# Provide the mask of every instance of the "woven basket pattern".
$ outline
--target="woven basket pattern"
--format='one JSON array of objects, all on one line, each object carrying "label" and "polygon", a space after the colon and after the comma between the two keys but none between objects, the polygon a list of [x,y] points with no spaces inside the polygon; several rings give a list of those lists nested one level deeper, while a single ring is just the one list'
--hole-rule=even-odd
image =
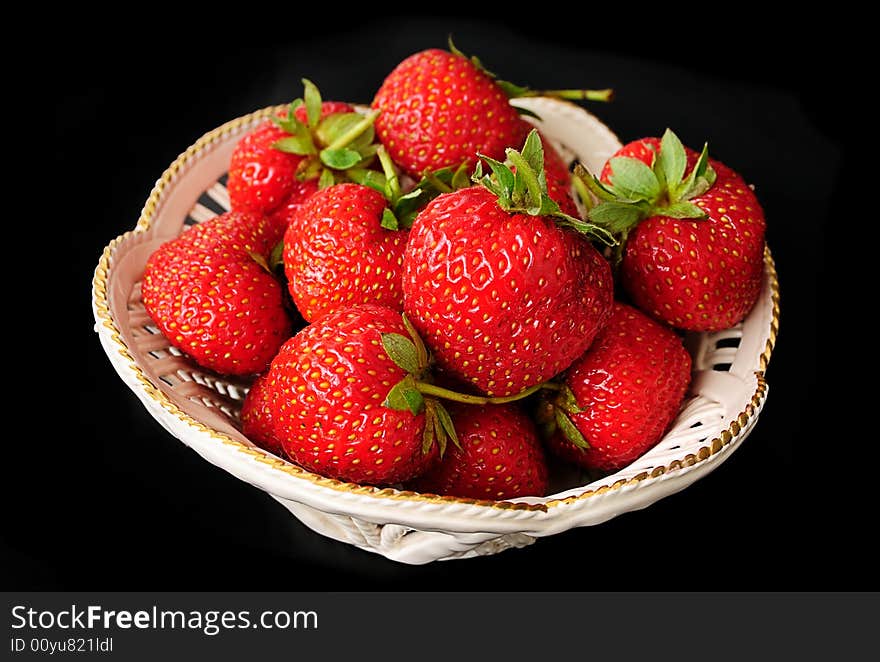
[{"label": "woven basket pattern", "polygon": [[[634,463],[611,476],[592,482],[576,468],[554,474],[549,497],[520,499],[513,502],[482,502],[358,486],[321,478],[255,447],[241,434],[238,416],[250,382],[218,375],[202,369],[169,344],[144,311],[139,283],[147,257],[163,242],[229,208],[224,167],[238,137],[274,110],[270,108],[233,121],[210,133],[183,154],[156,184],[135,230],[115,239],[105,250],[94,277],[94,306],[100,339],[119,374],[163,425],[204,457],[269,492],[304,523],[324,535],[409,563],[491,554],[532,543],[538,537],[576,526],[598,523],[623,512],[646,505],[685,486],[708,471],[751,431],[768,390],[763,376],[778,330],[778,287],[770,253],[766,253],[766,282],[761,301],[743,325],[716,333],[689,334],[685,341],[694,361],[694,382],[679,417],[659,444]],[[620,143],[607,128],[577,106],[532,98],[533,109],[544,117],[542,129],[568,159],[578,158],[595,172]]]}]

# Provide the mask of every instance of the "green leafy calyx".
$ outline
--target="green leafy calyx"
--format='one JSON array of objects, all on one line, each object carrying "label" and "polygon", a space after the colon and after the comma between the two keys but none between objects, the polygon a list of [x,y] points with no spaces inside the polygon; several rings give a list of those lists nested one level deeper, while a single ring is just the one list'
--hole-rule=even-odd
[{"label": "green leafy calyx", "polygon": [[440,400],[447,400],[476,405],[502,404],[526,398],[547,387],[557,392],[562,387],[552,382],[531,386],[514,395],[499,397],[490,397],[457,392],[433,383],[431,371],[432,361],[429,352],[409,319],[403,313],[402,318],[407,335],[396,333],[381,333],[381,349],[389,359],[407,374],[389,389],[382,406],[399,411],[408,411],[414,416],[425,413],[425,426],[423,436],[423,452],[427,454],[436,441],[442,457],[449,440],[459,446],[452,419]]},{"label": "green leafy calyx", "polygon": [[650,166],[637,159],[628,157],[615,157],[609,160],[611,174],[607,185],[578,165],[575,171],[575,182],[582,199],[589,209],[588,216],[591,221],[611,233],[622,243],[630,231],[645,218],[659,215],[680,219],[701,220],[706,218],[706,212],[691,200],[705,193],[714,183],[716,176],[708,161],[708,148],[705,144],[693,169],[685,176],[687,157],[684,146],[672,130],[666,129],[659,148]]},{"label": "green leafy calyx", "polygon": [[374,181],[373,187],[385,196],[389,203],[389,207],[384,210],[381,222],[382,227],[390,230],[409,229],[420,211],[426,204],[441,194],[471,186],[466,163],[455,169],[449,167],[434,171],[426,170],[422,178],[415,186],[405,193],[401,190],[397,170],[384,148],[380,146],[378,154],[383,170],[382,178]]},{"label": "green leafy calyx", "polygon": [[[533,90],[527,87],[499,79],[494,73],[486,68],[477,56],[468,56],[454,45],[451,34],[448,39],[448,45],[450,52],[468,60],[478,69],[494,80],[509,99],[532,97],[550,97],[571,100],[586,100],[606,102],[613,100],[613,89],[601,89],[597,90],[585,89]],[[527,109],[514,106],[520,114],[534,117],[538,117],[535,113]]]},{"label": "green leafy calyx", "polygon": [[404,378],[392,387],[387,394],[383,405],[394,410],[408,411],[415,416],[425,412],[425,424],[422,441],[422,452],[427,455],[436,441],[442,458],[450,439],[457,447],[459,442],[449,413],[435,396],[423,393],[423,386],[429,383],[430,356],[423,342],[405,314],[401,317],[409,337],[396,333],[381,333],[381,346],[392,361],[407,373]]},{"label": "green leafy calyx", "polygon": [[542,436],[549,438],[559,432],[570,442],[579,448],[586,450],[590,448],[589,443],[572,420],[571,416],[585,411],[578,404],[573,392],[567,385],[559,383],[549,383],[545,387],[553,386],[553,394],[548,388],[538,402],[535,418]]},{"label": "green leafy calyx", "polygon": [[[543,146],[537,130],[533,129],[529,134],[521,151],[508,148],[506,152],[506,161],[503,163],[481,154],[472,181],[483,186],[496,195],[500,207],[508,212],[553,217],[559,225],[573,229],[610,246],[616,243],[612,233],[603,227],[563,213],[558,204],[549,196],[544,168]],[[491,172],[484,175],[482,161],[487,164]]]},{"label": "green leafy calyx", "polygon": [[[318,179],[319,187],[323,188],[344,181],[357,181],[368,177],[364,174],[374,162],[378,147],[373,126],[379,111],[371,111],[366,114],[354,112],[332,114],[322,119],[322,99],[318,89],[309,79],[303,79],[304,95],[291,103],[284,117],[273,116],[272,121],[289,135],[278,140],[272,145],[274,149],[304,157],[298,166],[297,177],[301,180]],[[300,107],[305,107],[306,121],[302,121],[295,115]]]}]

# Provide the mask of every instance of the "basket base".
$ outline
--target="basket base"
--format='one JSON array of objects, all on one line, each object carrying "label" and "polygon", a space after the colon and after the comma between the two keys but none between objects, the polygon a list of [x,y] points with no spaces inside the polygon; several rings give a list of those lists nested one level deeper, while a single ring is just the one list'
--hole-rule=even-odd
[{"label": "basket base", "polygon": [[513,533],[500,536],[495,533],[474,533],[453,535],[435,531],[421,531],[394,524],[381,525],[345,515],[327,513],[303,504],[271,495],[307,527],[319,534],[385,557],[392,560],[412,565],[421,565],[440,560],[451,560],[496,554],[509,549],[521,548],[533,544],[537,538],[521,533]]}]

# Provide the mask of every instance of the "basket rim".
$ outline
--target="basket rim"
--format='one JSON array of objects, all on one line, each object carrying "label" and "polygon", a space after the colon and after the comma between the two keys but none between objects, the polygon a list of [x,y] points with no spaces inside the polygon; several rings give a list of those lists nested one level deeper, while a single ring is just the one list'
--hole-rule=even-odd
[{"label": "basket rim", "polygon": [[[769,335],[760,358],[760,369],[755,372],[757,386],[743,411],[733,418],[729,426],[695,453],[690,453],[663,466],[658,466],[628,479],[622,478],[565,498],[553,499],[538,504],[507,501],[481,500],[361,485],[324,477],[272,455],[255,446],[250,446],[208,426],[181,410],[167,394],[149,379],[132,355],[111,313],[108,298],[108,284],[116,248],[132,236],[148,231],[169,186],[190,161],[217,142],[245,129],[288,106],[284,104],[266,107],[231,120],[204,134],[174,160],[156,182],[142,209],[135,227],[112,240],[105,246],[95,270],[92,285],[93,312],[97,323],[106,329],[109,338],[146,396],[187,425],[271,468],[320,487],[373,498],[461,505],[493,509],[547,512],[551,508],[572,504],[626,486],[654,480],[670,472],[678,471],[708,460],[730,444],[758,411],[767,391],[767,383],[764,376],[776,343],[780,312],[778,276],[769,246],[765,244],[765,275],[769,281],[772,308]],[[541,99],[561,105],[573,105],[581,112],[589,112],[569,102],[553,99]]]}]

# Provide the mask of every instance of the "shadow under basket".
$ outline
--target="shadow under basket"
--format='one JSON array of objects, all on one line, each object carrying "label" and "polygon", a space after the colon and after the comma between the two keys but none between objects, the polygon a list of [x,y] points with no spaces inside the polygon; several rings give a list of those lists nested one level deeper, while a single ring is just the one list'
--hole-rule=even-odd
[{"label": "shadow under basket", "polygon": [[[110,242],[102,254],[93,280],[93,307],[99,339],[116,371],[153,417],[172,434],[210,462],[273,496],[305,525],[322,534],[401,562],[414,564],[492,554],[573,528],[598,524],[626,512],[644,508],[705,476],[731,455],[753,429],[768,392],[764,374],[776,339],[779,312],[777,279],[769,249],[765,251],[765,272],[760,298],[748,317],[736,327],[715,333],[689,333],[685,343],[693,358],[694,379],[683,408],[668,433],[654,448],[624,469],[594,482],[576,469],[554,469],[550,496],[499,502],[445,497],[369,487],[324,478],[259,449],[241,433],[238,415],[250,382],[206,372],[170,345],[145,313],[140,283],[147,258],[160,244],[180,234],[189,225],[203,221],[229,208],[225,173],[236,141],[277,109],[267,108],[227,123],[203,136],[168,168],[153,188],[135,228]],[[579,160],[596,173],[621,144],[611,131],[592,115],[574,104],[543,98],[517,100],[543,119],[535,122],[566,158]]]}]

